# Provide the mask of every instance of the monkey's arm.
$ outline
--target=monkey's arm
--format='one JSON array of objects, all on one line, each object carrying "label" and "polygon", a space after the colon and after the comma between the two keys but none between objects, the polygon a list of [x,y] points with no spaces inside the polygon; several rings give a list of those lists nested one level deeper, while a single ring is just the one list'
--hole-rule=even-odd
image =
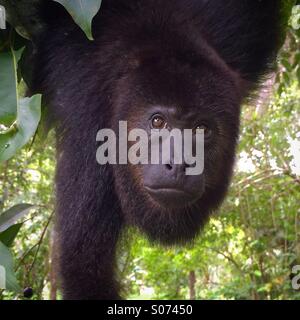
[{"label": "monkey's arm", "polygon": [[[114,278],[115,266],[115,250],[122,224],[118,200],[113,189],[113,179],[108,167],[102,167],[97,164],[93,150],[87,151],[88,142],[84,139],[80,142],[81,137],[78,133],[72,140],[60,142],[59,150],[63,147],[63,151],[59,157],[58,162],[56,184],[57,190],[57,224],[60,246],[60,272],[64,296],[65,299],[79,300],[92,299],[120,299],[118,285]],[[87,153],[81,153],[81,148],[85,148]]]}]

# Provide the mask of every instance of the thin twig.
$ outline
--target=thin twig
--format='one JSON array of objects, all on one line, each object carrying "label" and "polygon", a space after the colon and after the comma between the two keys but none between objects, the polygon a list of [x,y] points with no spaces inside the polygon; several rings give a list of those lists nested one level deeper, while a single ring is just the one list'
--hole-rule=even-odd
[{"label": "thin twig", "polygon": [[54,211],[53,211],[50,216],[44,228],[40,238],[37,244],[37,250],[36,250],[34,258],[32,263],[27,273],[27,277],[29,275],[33,268],[36,261],[37,256],[39,251],[44,238],[47,230],[52,219],[54,214]]}]

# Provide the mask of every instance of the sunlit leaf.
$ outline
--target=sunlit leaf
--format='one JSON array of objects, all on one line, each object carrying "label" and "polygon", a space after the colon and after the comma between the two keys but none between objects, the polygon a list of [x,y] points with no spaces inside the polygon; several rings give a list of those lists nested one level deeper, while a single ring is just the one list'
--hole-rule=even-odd
[{"label": "sunlit leaf", "polygon": [[0,115],[0,124],[3,124],[7,126],[11,125],[16,118],[18,101],[17,84],[17,65],[22,53],[23,49],[16,51],[11,50],[3,52],[0,52]]},{"label": "sunlit leaf", "polygon": [[[4,276],[6,284],[6,289],[10,291],[19,292],[20,292],[20,287],[17,281],[14,270],[13,258],[8,248],[1,242],[0,243],[0,266],[4,267],[5,271],[5,275]],[[3,275],[4,274],[0,275],[3,276]]]},{"label": "sunlit leaf", "polygon": [[0,242],[2,242],[5,246],[9,247],[12,246],[13,243],[19,231],[23,224],[24,223],[19,223],[13,225],[6,230],[2,232],[0,232]]},{"label": "sunlit leaf", "polygon": [[73,18],[74,20],[81,28],[85,33],[87,37],[91,40],[93,39],[91,26],[92,24],[92,20],[99,10],[101,5],[102,0],[71,0],[73,1],[67,0],[53,0],[63,5],[67,10]]},{"label": "sunlit leaf", "polygon": [[25,98],[21,99],[18,105],[17,118],[17,122],[6,131],[0,134],[0,162],[8,160],[10,158],[20,149],[27,143],[36,131],[40,120],[41,114],[41,95],[36,95],[30,98]]},{"label": "sunlit leaf", "polygon": [[30,204],[19,204],[14,206],[8,210],[0,214],[0,232],[2,232],[6,230],[16,223],[16,221],[26,215],[34,206]]}]

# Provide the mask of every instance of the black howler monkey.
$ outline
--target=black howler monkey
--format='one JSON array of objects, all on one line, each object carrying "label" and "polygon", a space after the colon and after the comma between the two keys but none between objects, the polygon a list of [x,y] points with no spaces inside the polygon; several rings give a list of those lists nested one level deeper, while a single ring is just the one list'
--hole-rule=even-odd
[{"label": "black howler monkey", "polygon": [[[283,1],[277,0],[103,0],[101,9],[93,22],[94,41],[89,41],[84,34],[59,4],[48,3],[44,9],[44,17],[49,29],[38,43],[35,90],[43,93],[52,116],[56,121],[58,157],[56,180],[57,206],[57,227],[60,245],[60,270],[64,299],[119,299],[121,291],[115,275],[116,246],[122,229],[129,225],[136,226],[152,240],[167,245],[184,243],[195,238],[211,213],[220,205],[225,195],[231,178],[239,129],[240,108],[242,101],[256,89],[263,76],[271,69],[279,46],[281,33],[281,7]],[[166,126],[179,129],[201,127],[205,134],[205,172],[198,176],[188,176],[181,174],[185,165],[106,165],[100,166],[96,160],[96,136],[99,129],[110,128],[116,131],[120,120],[127,121],[129,128],[160,128]]]}]

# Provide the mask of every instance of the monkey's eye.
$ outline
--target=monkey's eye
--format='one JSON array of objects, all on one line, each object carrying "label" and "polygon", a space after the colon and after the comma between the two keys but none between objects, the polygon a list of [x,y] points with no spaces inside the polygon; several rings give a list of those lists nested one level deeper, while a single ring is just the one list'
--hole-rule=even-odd
[{"label": "monkey's eye", "polygon": [[195,132],[196,134],[196,130],[202,130],[204,131],[204,135],[205,139],[209,139],[212,135],[213,132],[212,129],[211,129],[205,124],[201,124],[199,125],[195,128]]},{"label": "monkey's eye", "polygon": [[167,123],[165,119],[161,116],[160,115],[156,115],[152,118],[151,123],[151,127],[154,129],[162,129],[166,128]]}]

